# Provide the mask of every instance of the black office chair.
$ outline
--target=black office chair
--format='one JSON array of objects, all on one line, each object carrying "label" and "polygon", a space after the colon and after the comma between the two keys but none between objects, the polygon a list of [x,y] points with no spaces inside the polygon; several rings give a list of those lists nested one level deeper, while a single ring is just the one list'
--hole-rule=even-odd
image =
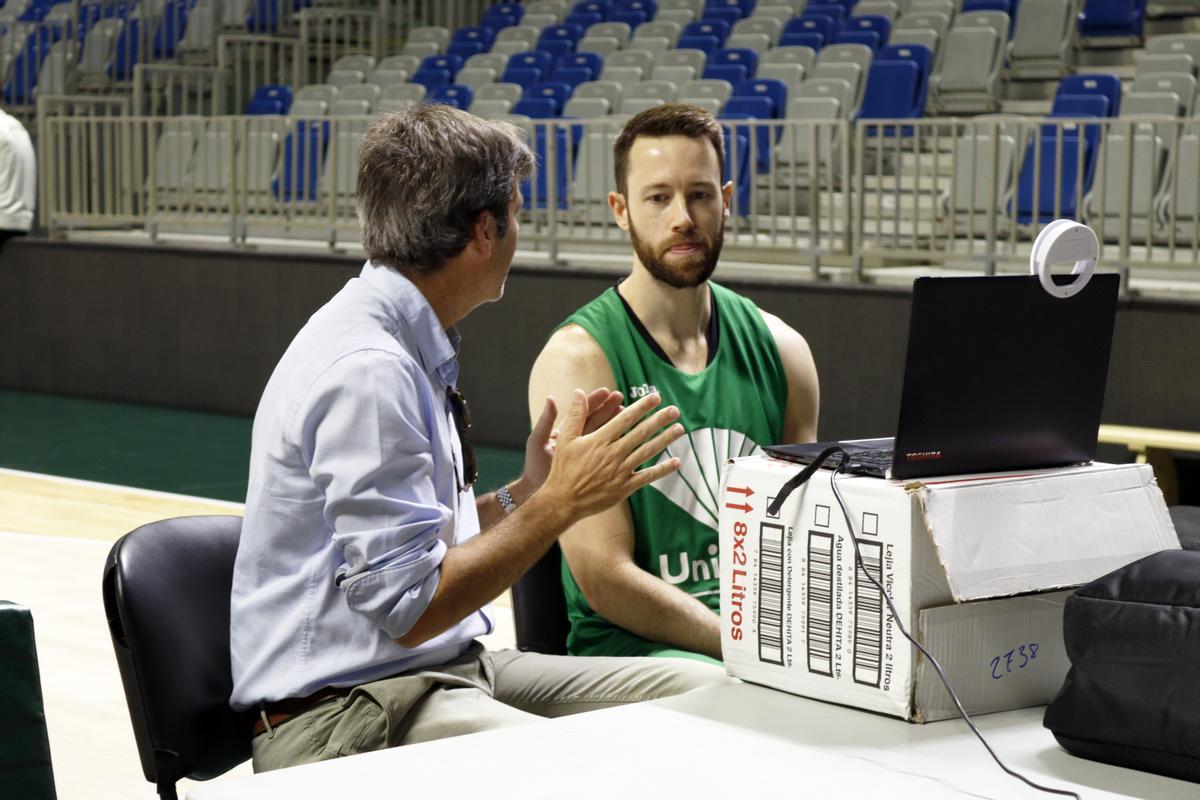
[{"label": "black office chair", "polygon": [[176,800],[175,782],[183,777],[204,780],[220,775],[251,757],[253,713],[236,713],[227,705],[232,689],[229,634],[231,581],[242,519],[234,516],[196,516],[164,520],[142,526],[118,540],[110,551],[103,575],[103,600],[144,774],[164,800]]},{"label": "black office chair", "polygon": [[569,627],[561,577],[561,550],[556,542],[547,553],[517,581],[512,588],[514,618],[518,650],[555,655],[566,655],[566,641]]}]

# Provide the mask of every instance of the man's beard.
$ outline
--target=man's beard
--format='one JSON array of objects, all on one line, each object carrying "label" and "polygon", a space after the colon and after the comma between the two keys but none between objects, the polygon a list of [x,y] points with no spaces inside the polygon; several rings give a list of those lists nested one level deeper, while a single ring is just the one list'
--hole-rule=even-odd
[{"label": "man's beard", "polygon": [[[674,288],[690,288],[698,286],[707,281],[716,268],[723,245],[723,223],[710,242],[698,233],[690,237],[675,237],[656,251],[639,236],[630,219],[629,232],[633,248],[640,262],[654,278]],[[699,245],[700,251],[668,264],[665,255],[672,247],[686,244]]]}]

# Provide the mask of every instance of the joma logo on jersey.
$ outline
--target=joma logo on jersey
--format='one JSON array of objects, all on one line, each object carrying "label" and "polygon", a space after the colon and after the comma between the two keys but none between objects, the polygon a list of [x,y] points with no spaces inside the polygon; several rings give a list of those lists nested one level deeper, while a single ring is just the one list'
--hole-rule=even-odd
[{"label": "joma logo on jersey", "polygon": [[689,581],[711,580],[714,576],[719,576],[719,568],[717,555],[719,547],[715,544],[710,544],[706,550],[711,558],[690,560],[690,554],[682,551],[672,558],[665,554],[661,554],[659,558],[660,577],[669,584],[676,585]]},{"label": "joma logo on jersey", "polygon": [[648,384],[643,384],[639,386],[631,387],[629,391],[629,399],[637,399],[659,392],[656,386]]}]

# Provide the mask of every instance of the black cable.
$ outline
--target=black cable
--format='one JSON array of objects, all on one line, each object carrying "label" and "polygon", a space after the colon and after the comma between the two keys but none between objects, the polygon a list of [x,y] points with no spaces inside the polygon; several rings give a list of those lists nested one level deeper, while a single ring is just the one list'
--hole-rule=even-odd
[{"label": "black cable", "polygon": [[1033,781],[1007,766],[993,749],[968,714],[937,659],[908,632],[888,593],[880,582],[867,570],[862,558],[858,541],[849,512],[837,486],[837,476],[844,472],[850,456],[840,447],[834,445],[822,451],[814,461],[782,487],[768,512],[777,514],[785,499],[793,490],[807,481],[832,455],[840,453],[841,459],[831,475],[831,487],[844,517],[855,554],[856,572],[855,581],[859,569],[880,593],[886,602],[894,622],[904,637],[928,659],[948,692],[959,714],[999,767],[1007,774],[1021,781],[1033,789],[1048,793],[1081,799],[1075,791],[1047,787]]}]

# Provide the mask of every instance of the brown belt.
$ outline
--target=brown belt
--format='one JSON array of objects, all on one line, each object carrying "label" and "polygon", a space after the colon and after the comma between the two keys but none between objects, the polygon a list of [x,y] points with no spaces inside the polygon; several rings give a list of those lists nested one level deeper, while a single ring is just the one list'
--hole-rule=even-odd
[{"label": "brown belt", "polygon": [[[263,703],[260,707],[265,714],[266,720],[272,728],[295,716],[304,712],[327,700],[348,695],[354,687],[326,687],[308,696],[299,698],[287,698],[267,704]],[[257,736],[267,731],[267,724],[264,723],[263,713],[254,721],[253,736]]]}]

